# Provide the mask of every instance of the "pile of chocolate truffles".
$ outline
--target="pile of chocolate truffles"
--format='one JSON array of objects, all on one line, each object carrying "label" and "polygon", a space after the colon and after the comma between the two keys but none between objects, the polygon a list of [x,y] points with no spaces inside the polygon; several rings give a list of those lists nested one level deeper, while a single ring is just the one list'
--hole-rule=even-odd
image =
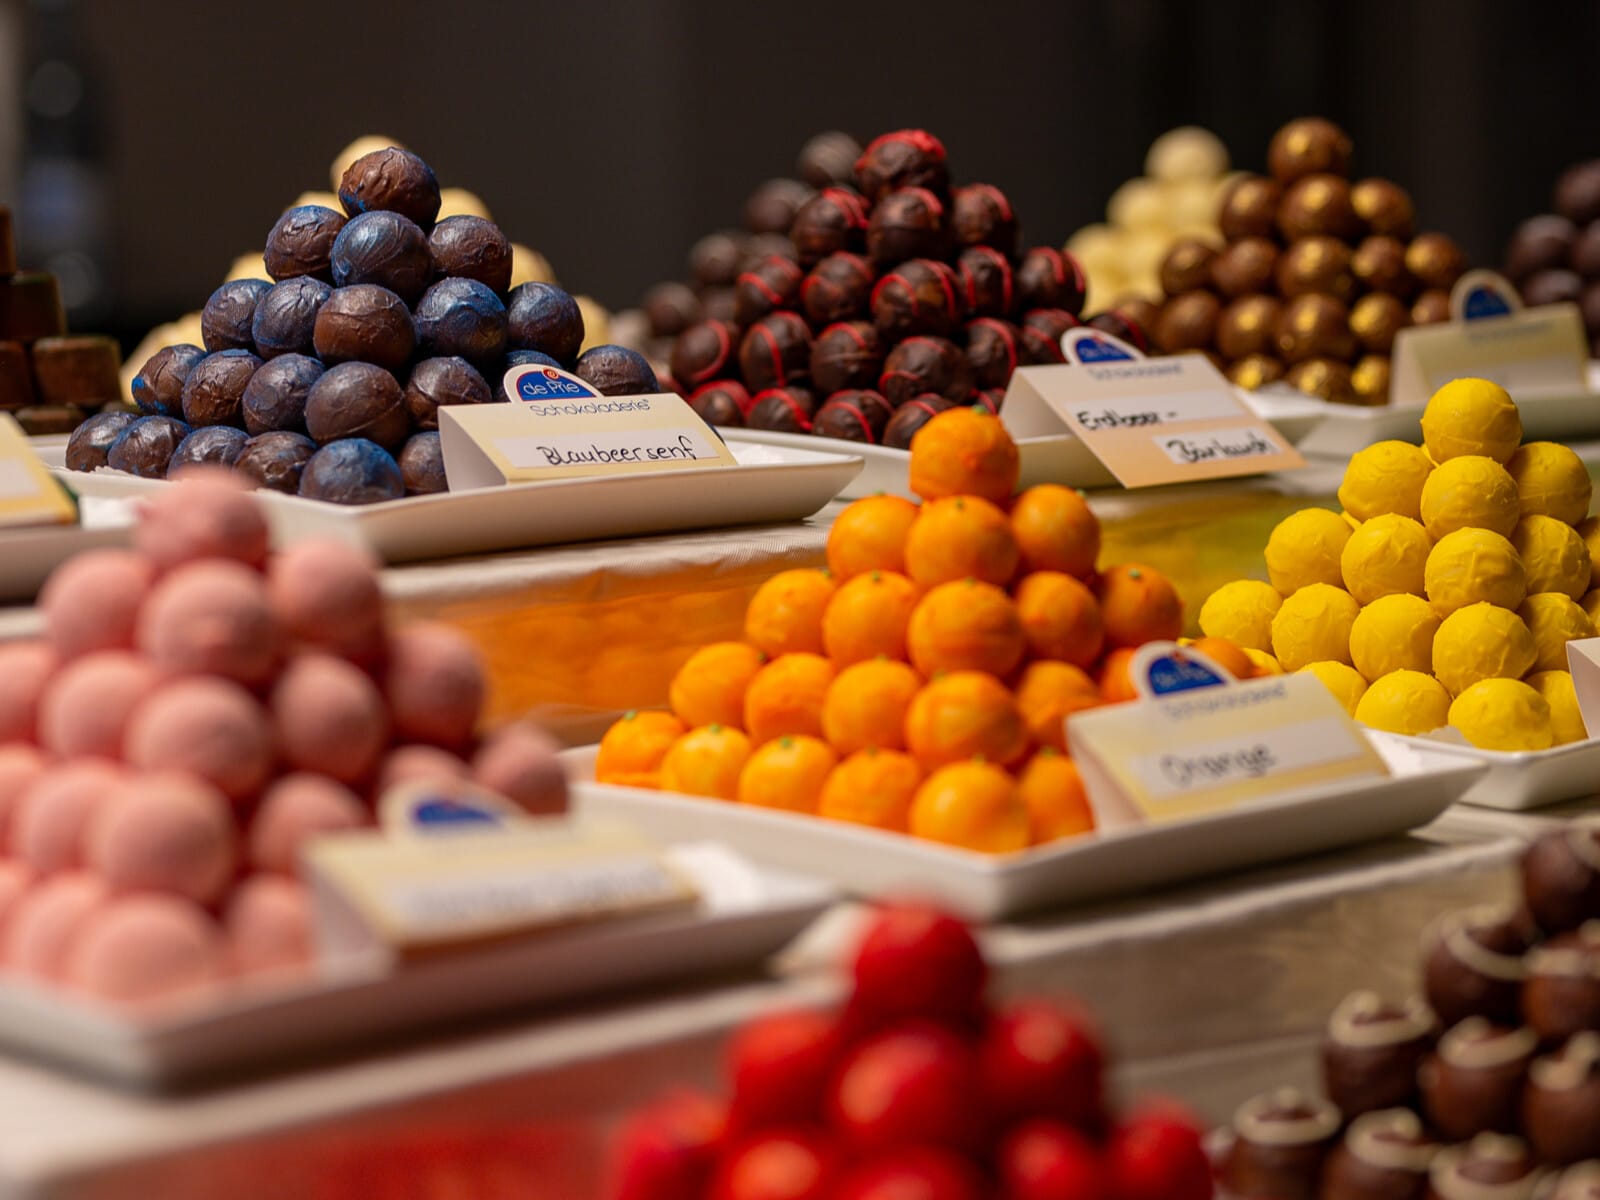
[{"label": "pile of chocolate truffles", "polygon": [[1225,191],[1218,215],[1223,247],[1200,237],[1174,243],[1159,269],[1166,298],[1152,333],[1164,352],[1202,351],[1211,356],[1236,384],[1252,389],[1283,379],[1309,395],[1341,404],[1380,405],[1388,402],[1391,348],[1400,328],[1449,319],[1449,292],[1467,266],[1463,250],[1443,233],[1414,233],[1414,207],[1407,192],[1391,181],[1374,177],[1351,183],[1352,141],[1338,126],[1317,117],[1291,121],[1275,134],[1268,149],[1269,176],[1243,175]]},{"label": "pile of chocolate truffles", "polygon": [[512,289],[512,247],[497,224],[476,215],[439,219],[440,188],[432,168],[410,151],[390,146],[358,157],[343,174],[338,193],[343,212],[308,203],[285,211],[268,234],[262,260],[271,279],[232,279],[213,292],[201,316],[202,345],[165,346],[143,365],[131,389],[139,412],[98,415],[79,428],[68,445],[67,466],[75,470],[113,469],[158,479],[197,464],[225,464],[246,476],[255,486],[343,504],[364,504],[447,490],[436,415],[440,406],[507,401],[501,379],[513,366],[538,365],[568,368],[607,395],[654,393],[659,387],[647,361],[635,351],[607,344],[582,351],[586,324],[576,299],[551,283],[529,282]]},{"label": "pile of chocolate truffles", "polygon": [[1571,167],[1558,178],[1553,197],[1555,212],[1530,218],[1516,229],[1506,250],[1505,273],[1516,284],[1526,304],[1538,305],[1569,301],[1580,305],[1593,356],[1600,356],[1600,158]]},{"label": "pile of chocolate truffles", "polygon": [[1423,936],[1420,996],[1399,1003],[1370,992],[1355,992],[1337,1006],[1324,1037],[1321,1062],[1326,1100],[1286,1089],[1257,1097],[1240,1108],[1217,1159],[1221,1184],[1237,1200],[1592,1200],[1600,1196],[1600,821],[1590,818],[1544,833],[1522,856],[1520,904],[1469,908],[1440,917]]},{"label": "pile of chocolate truffles", "polygon": [[[842,135],[829,133],[807,145],[800,162],[808,183],[780,179],[761,186],[747,205],[747,225],[759,231],[746,240],[717,234],[696,245],[692,261],[700,293],[681,292],[698,320],[683,329],[670,349],[669,378],[701,416],[713,424],[831,437],[904,449],[919,428],[941,410],[974,403],[996,412],[1017,366],[1062,362],[1061,334],[1080,323],[1087,283],[1072,256],[1047,245],[1021,251],[1016,214],[1000,189],[980,182],[952,188],[945,146],[926,130],[903,130],[882,135],[860,152]],[[1143,332],[1118,315],[1107,315],[1103,328],[1142,342]]]},{"label": "pile of chocolate truffles", "polygon": [[45,272],[19,272],[10,210],[0,205],[0,411],[12,415],[29,435],[68,434],[96,411],[121,411],[119,378],[120,352],[114,338],[91,335],[69,335],[56,276]]}]

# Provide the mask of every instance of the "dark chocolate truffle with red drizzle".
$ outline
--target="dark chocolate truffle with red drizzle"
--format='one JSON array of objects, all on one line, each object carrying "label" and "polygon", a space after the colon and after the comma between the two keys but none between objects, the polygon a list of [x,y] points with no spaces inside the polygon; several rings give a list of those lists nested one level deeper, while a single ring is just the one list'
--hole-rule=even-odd
[{"label": "dark chocolate truffle with red drizzle", "polygon": [[917,335],[908,338],[893,347],[885,359],[878,389],[892,406],[897,407],[913,397],[927,393],[936,393],[951,401],[964,400],[972,390],[973,382],[971,369],[962,350],[946,338]]},{"label": "dark chocolate truffle with red drizzle", "polygon": [[946,264],[924,259],[914,259],[882,277],[872,290],[870,303],[874,322],[883,336],[894,341],[916,334],[949,336],[959,325],[962,314],[954,272]]},{"label": "dark chocolate truffle with red drizzle", "polygon": [[871,323],[864,321],[849,321],[831,324],[819,333],[812,345],[810,363],[812,384],[819,394],[829,396],[844,389],[870,389],[876,386],[883,369],[885,350],[883,340]]},{"label": "dark chocolate truffle with red drizzle", "polygon": [[1600,1032],[1588,1031],[1575,1035],[1556,1051],[1536,1059],[1530,1067],[1528,1083],[1523,1100],[1523,1129],[1534,1150],[1546,1161],[1568,1164],[1587,1159],[1600,1159]]},{"label": "dark chocolate truffle with red drizzle", "polygon": [[1519,1138],[1484,1132],[1463,1145],[1445,1147],[1435,1157],[1429,1171],[1429,1183],[1423,1200],[1531,1200],[1544,1173],[1527,1144]]},{"label": "dark chocolate truffle with red drizzle", "polygon": [[809,381],[811,341],[810,332],[804,320],[796,313],[784,311],[771,314],[749,328],[740,343],[739,360],[743,380],[752,392],[792,385],[804,385]]},{"label": "dark chocolate truffle with red drizzle", "polygon": [[738,330],[731,322],[708,320],[692,326],[681,334],[675,342],[671,351],[669,368],[673,377],[692,390],[709,381],[733,374],[737,368]]},{"label": "dark chocolate truffle with red drizzle", "polygon": [[833,130],[814,135],[802,147],[796,162],[797,172],[804,181],[814,187],[821,188],[834,184],[847,184],[853,179],[854,164],[862,151],[860,144],[850,135],[841,131]]},{"label": "dark chocolate truffle with red drizzle", "polygon": [[1521,869],[1524,900],[1535,922],[1549,935],[1574,930],[1589,920],[1600,919],[1600,820],[1588,818],[1574,821],[1562,828],[1543,833],[1532,842],[1522,856]]},{"label": "dark chocolate truffle with red drizzle", "polygon": [[1415,1113],[1406,1109],[1390,1109],[1362,1114],[1355,1119],[1325,1162],[1319,1200],[1420,1200],[1425,1193],[1429,1168],[1438,1150]]},{"label": "dark chocolate truffle with red drizzle", "polygon": [[958,405],[938,395],[930,393],[912,399],[899,406],[884,431],[882,441],[885,446],[897,449],[908,449],[915,434],[935,416]]},{"label": "dark chocolate truffle with red drizzle", "polygon": [[815,399],[808,390],[798,387],[776,387],[764,390],[755,396],[745,418],[749,428],[788,433],[810,433],[815,409]]},{"label": "dark chocolate truffle with red drizzle", "polygon": [[653,286],[645,294],[641,302],[641,308],[648,321],[651,334],[656,337],[676,337],[702,319],[702,306],[698,295],[682,282],[668,281]]},{"label": "dark chocolate truffle with red drizzle", "polygon": [[1077,327],[1082,323],[1079,318],[1063,309],[1044,308],[1027,310],[1018,324],[1021,329],[1034,329],[1059,343],[1062,336],[1069,330]]},{"label": "dark chocolate truffle with red drizzle", "polygon": [[992,415],[999,415],[1002,409],[1006,389],[997,387],[987,389],[975,390],[970,397],[970,403],[972,407],[981,408]]},{"label": "dark chocolate truffle with red drizzle", "polygon": [[1522,991],[1521,1012],[1530,1027],[1547,1042],[1560,1041],[1585,1030],[1600,1030],[1600,920],[1586,922],[1576,930],[1553,937],[1530,952],[1526,961],[1528,975]]},{"label": "dark chocolate truffle with red drizzle", "polygon": [[1483,1132],[1514,1133],[1520,1126],[1519,1102],[1530,1064],[1538,1048],[1538,1036],[1530,1029],[1499,1026],[1474,1016],[1449,1029],[1419,1069],[1417,1079],[1424,1112],[1433,1128],[1450,1141],[1461,1141]]},{"label": "dark chocolate truffle with red drizzle", "polygon": [[1235,1113],[1231,1130],[1231,1140],[1219,1174],[1232,1194],[1252,1200],[1269,1197],[1275,1200],[1316,1200],[1323,1162],[1341,1127],[1340,1113],[1332,1104],[1308,1097],[1294,1088],[1283,1088],[1247,1100]]},{"label": "dark chocolate truffle with red drizzle", "polygon": [[853,190],[839,187],[827,187],[807,201],[796,215],[789,232],[799,264],[808,269],[829,255],[841,251],[858,251],[863,245],[868,219],[867,207],[863,198]]},{"label": "dark chocolate truffle with red drizzle", "polygon": [[750,395],[742,384],[733,380],[718,380],[706,384],[694,391],[687,401],[697,414],[713,425],[742,427],[745,423],[745,411],[750,405]]},{"label": "dark chocolate truffle with red drizzle", "polygon": [[786,258],[771,255],[740,274],[735,286],[735,319],[741,326],[749,327],[775,311],[796,308],[803,275],[799,265]]},{"label": "dark chocolate truffle with red drizzle", "polygon": [[855,175],[858,188],[870,201],[876,203],[892,190],[904,187],[924,187],[941,196],[949,191],[949,171],[946,151],[941,141],[926,130],[912,129],[885,133],[868,144],[855,164]]},{"label": "dark chocolate truffle with red drizzle", "polygon": [[983,246],[992,247],[1008,258],[1015,254],[1017,243],[1017,221],[1010,202],[1001,190],[988,183],[972,183],[956,189],[951,200],[951,225],[957,244],[962,247]]},{"label": "dark chocolate truffle with red drizzle", "polygon": [[720,231],[704,236],[691,247],[689,258],[690,271],[694,282],[703,288],[726,287],[733,284],[741,268],[745,256],[744,237],[738,232]]},{"label": "dark chocolate truffle with red drizzle", "polygon": [[1085,325],[1109,333],[1148,354],[1150,348],[1149,331],[1123,309],[1112,309],[1093,315],[1084,321]]},{"label": "dark chocolate truffle with red drizzle", "polygon": [[1517,1023],[1521,989],[1526,976],[1524,957],[1532,944],[1527,929],[1512,910],[1493,906],[1480,906],[1450,913],[1436,920],[1422,936],[1424,992],[1434,1012],[1447,1027],[1474,1015],[1502,1024]]},{"label": "dark chocolate truffle with red drizzle", "polygon": [[1015,282],[1019,305],[1025,309],[1038,308],[1060,308],[1077,315],[1082,312],[1087,288],[1086,276],[1074,256],[1053,247],[1039,246],[1028,251],[1015,270]]},{"label": "dark chocolate truffle with red drizzle", "polygon": [[943,259],[949,251],[951,239],[944,202],[926,188],[910,187],[891,192],[880,200],[872,211],[866,228],[865,243],[869,259],[881,270],[911,259],[924,258]]},{"label": "dark chocolate truffle with red drizzle", "polygon": [[1434,1024],[1432,1014],[1417,1000],[1399,1006],[1370,991],[1356,991],[1345,998],[1332,1012],[1324,1037],[1321,1052],[1322,1080],[1326,1094],[1347,1118],[1366,1112],[1408,1105],[1415,1099],[1417,1069],[1429,1052]]},{"label": "dark chocolate truffle with red drizzle", "polygon": [[962,252],[956,265],[967,312],[974,316],[1009,317],[1016,307],[1016,293],[1013,267],[1005,255],[993,247],[984,245],[969,247]]},{"label": "dark chocolate truffle with red drizzle", "polygon": [[747,199],[744,209],[744,224],[751,234],[786,235],[800,209],[813,195],[812,189],[801,181],[785,178],[776,178],[767,181],[756,188]]},{"label": "dark chocolate truffle with red drizzle", "polygon": [[800,292],[800,306],[811,324],[818,327],[867,315],[875,277],[874,271],[865,258],[853,253],[840,252],[829,255],[815,266],[802,282]]},{"label": "dark chocolate truffle with red drizzle", "polygon": [[1012,374],[1022,361],[1021,338],[1017,327],[1006,321],[991,317],[980,317],[966,325],[966,356],[971,371],[973,386],[980,389],[1003,388],[1009,383]]},{"label": "dark chocolate truffle with red drizzle", "polygon": [[887,401],[875,391],[851,389],[835,393],[816,413],[812,432],[817,435],[870,444],[879,444],[893,411]]}]

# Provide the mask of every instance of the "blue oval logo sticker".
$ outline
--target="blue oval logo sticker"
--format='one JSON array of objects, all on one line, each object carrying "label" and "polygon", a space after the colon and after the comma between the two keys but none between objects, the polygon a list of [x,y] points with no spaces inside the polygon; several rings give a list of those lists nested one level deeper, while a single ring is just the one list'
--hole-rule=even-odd
[{"label": "blue oval logo sticker", "polygon": [[575,376],[556,368],[545,366],[534,366],[513,369],[505,391],[526,402],[533,403],[554,400],[569,400],[598,398],[600,393],[588,384]]}]

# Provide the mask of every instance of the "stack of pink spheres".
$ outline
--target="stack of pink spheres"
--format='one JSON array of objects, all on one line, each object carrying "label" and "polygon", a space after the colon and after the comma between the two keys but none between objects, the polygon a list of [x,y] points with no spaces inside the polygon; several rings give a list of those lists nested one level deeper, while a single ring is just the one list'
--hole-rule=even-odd
[{"label": "stack of pink spheres", "polygon": [[315,835],[373,825],[375,800],[398,782],[466,777],[539,815],[564,812],[567,793],[552,741],[533,727],[513,724],[480,743],[475,733],[486,690],[482,667],[471,644],[448,627],[416,623],[392,631],[385,626],[376,564],[362,551],[339,542],[307,542],[270,556],[267,524],[256,503],[229,473],[198,470],[145,507],[131,549],[87,552],[57,569],[39,598],[46,631],[40,640],[0,645],[0,969],[124,1004],[142,1004],[213,987],[233,978],[305,967],[315,954],[310,902],[298,873],[301,849]]}]

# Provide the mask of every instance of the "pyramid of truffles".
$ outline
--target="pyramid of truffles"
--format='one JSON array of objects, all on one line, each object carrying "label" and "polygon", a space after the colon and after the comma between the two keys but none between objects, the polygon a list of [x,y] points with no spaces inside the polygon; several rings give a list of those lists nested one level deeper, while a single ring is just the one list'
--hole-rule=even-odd
[{"label": "pyramid of truffles", "polygon": [[[755,261],[731,239],[720,251],[718,280],[732,283],[731,310],[701,320],[681,332],[670,351],[670,378],[700,415],[714,424],[831,437],[904,449],[918,429],[941,410],[973,403],[996,412],[1017,366],[1062,362],[1061,334],[1079,323],[1085,300],[1085,275],[1071,255],[1048,245],[1021,250],[1017,217],[1002,190],[984,182],[952,187],[945,146],[926,130],[903,130],[879,136],[856,157],[848,181],[796,192],[768,183],[753,196],[775,233],[761,235],[771,250]],[[1142,341],[1142,333],[1116,314],[1105,314],[1103,328]]]},{"label": "pyramid of truffles", "polygon": [[41,593],[42,637],[0,646],[0,971],[121,1005],[143,1005],[208,992],[242,978],[306,968],[314,956],[311,905],[300,872],[301,848],[318,835],[374,825],[376,802],[391,786],[415,781],[469,779],[535,814],[565,811],[565,784],[552,742],[531,726],[513,724],[481,739],[477,731],[487,685],[474,647],[448,625],[386,623],[375,562],[343,542],[311,540],[270,555],[265,516],[238,476],[211,468],[195,472],[145,505],[130,549],[88,551],[58,568]]},{"label": "pyramid of truffles", "polygon": [[1554,189],[1552,213],[1535,216],[1522,223],[1513,234],[1506,251],[1505,273],[1517,286],[1524,301],[1530,305],[1570,302],[1580,305],[1593,356],[1600,356],[1600,158],[1571,167],[1560,176]]},{"label": "pyramid of truffles", "polygon": [[1593,1200],[1600,1195],[1600,823],[1589,818],[1544,832],[1528,847],[1521,861],[1520,893],[1513,903],[1468,908],[1441,916],[1423,935],[1418,994],[1402,1001],[1359,990],[1340,1003],[1328,1025],[1320,1054],[1325,1100],[1287,1088],[1257,1097],[1239,1108],[1218,1160],[1225,1193],[1246,1200],[1269,1197],[1281,1200]]},{"label": "pyramid of truffles", "polygon": [[0,410],[12,415],[29,435],[68,434],[96,411],[120,409],[120,351],[114,339],[95,335],[69,335],[56,276],[46,272],[18,270],[10,209],[0,206]]},{"label": "pyramid of truffles", "polygon": [[1353,148],[1349,138],[1338,126],[1317,117],[1289,122],[1274,135],[1268,150],[1269,174],[1240,176],[1225,190],[1217,216],[1224,245],[1199,237],[1175,242],[1160,266],[1160,282],[1166,297],[1153,331],[1156,344],[1167,353],[1202,351],[1211,356],[1236,384],[1253,389],[1281,379],[1310,395],[1337,403],[1376,405],[1388,403],[1391,349],[1396,332],[1405,326],[1447,320],[1449,291],[1467,266],[1463,250],[1443,233],[1415,233],[1414,205],[1407,192],[1391,181],[1374,177],[1351,182]]},{"label": "pyramid of truffles", "polygon": [[157,479],[198,464],[229,465],[259,487],[345,504],[365,504],[446,490],[436,411],[442,406],[506,401],[500,382],[510,367],[538,364],[572,370],[606,395],[653,393],[659,387],[646,359],[632,350],[606,344],[583,350],[586,323],[576,299],[552,283],[530,282],[512,288],[512,246],[497,224],[465,213],[438,221],[442,194],[433,170],[417,154],[387,146],[356,158],[340,178],[339,210],[313,203],[289,208],[270,229],[262,258],[269,279],[245,278],[227,281],[212,294],[201,316],[202,346],[179,344],[162,348],[142,366],[131,388],[139,414],[103,414],[81,425],[68,446],[67,466],[76,470],[112,469]]}]

